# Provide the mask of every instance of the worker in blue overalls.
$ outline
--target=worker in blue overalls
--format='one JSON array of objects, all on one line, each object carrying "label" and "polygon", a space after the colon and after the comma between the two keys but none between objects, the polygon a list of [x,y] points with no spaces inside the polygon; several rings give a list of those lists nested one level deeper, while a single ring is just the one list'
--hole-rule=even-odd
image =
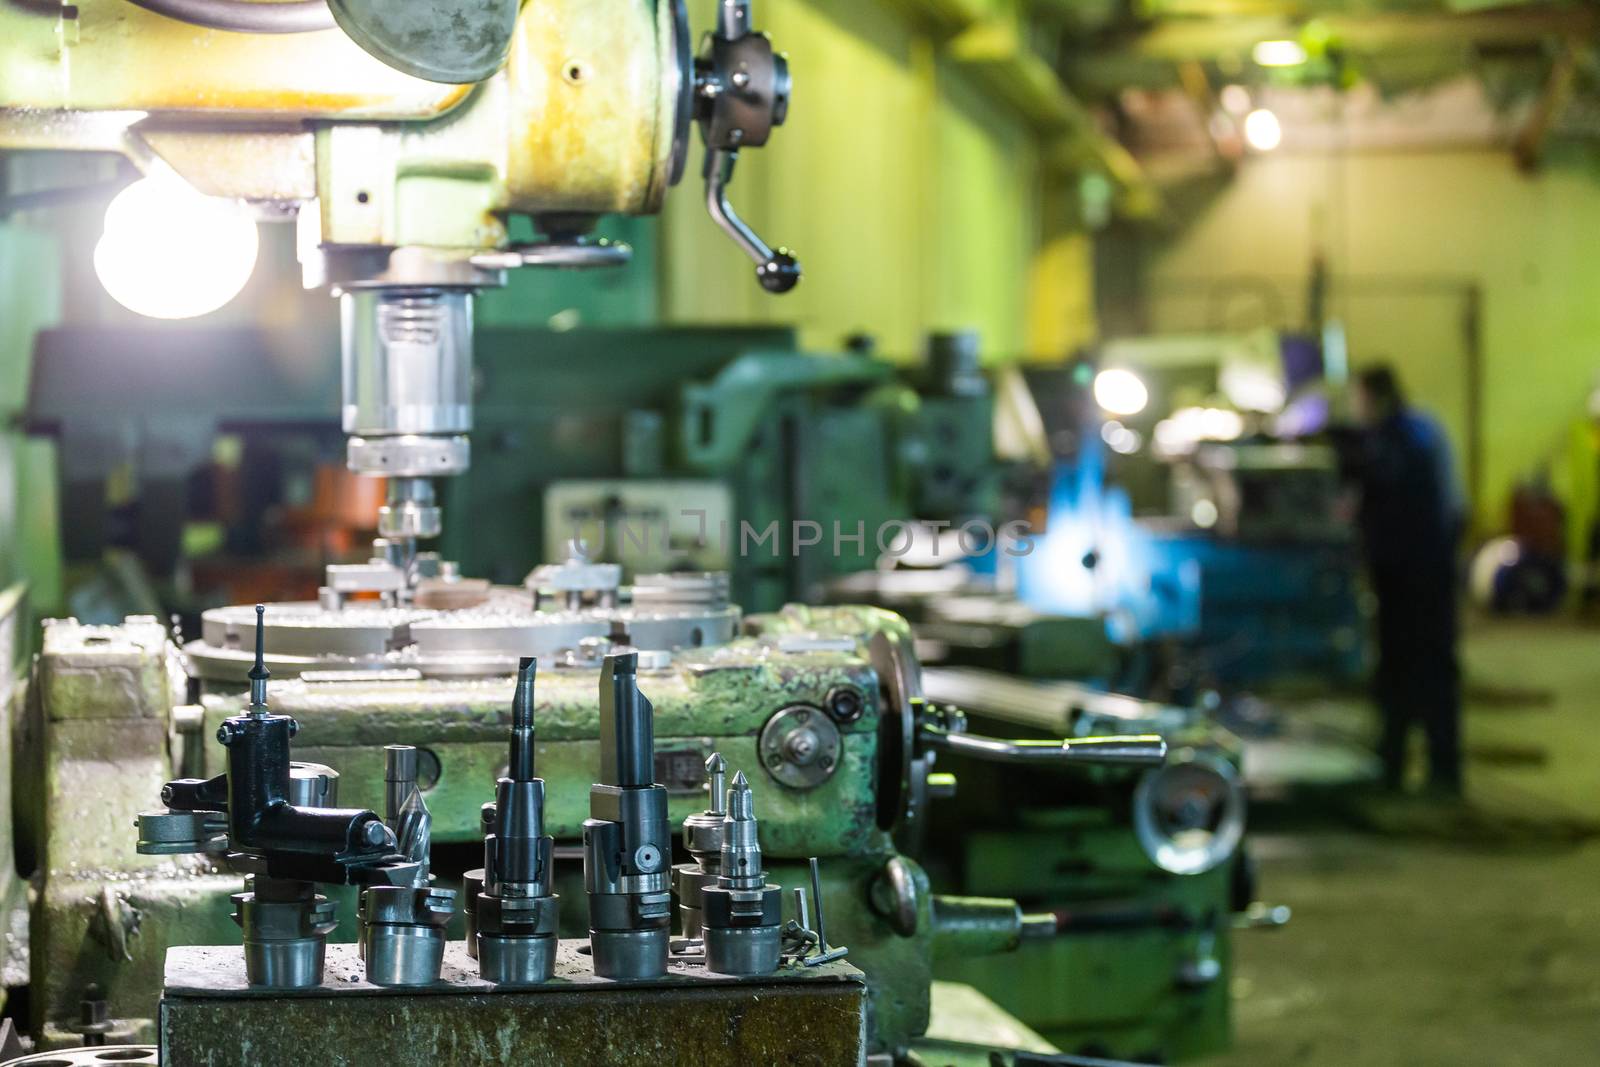
[{"label": "worker in blue overalls", "polygon": [[1387,785],[1397,789],[1402,785],[1408,740],[1413,726],[1421,725],[1428,744],[1430,792],[1458,796],[1462,785],[1460,733],[1461,685],[1456,645],[1458,639],[1456,555],[1464,523],[1464,506],[1455,479],[1448,441],[1440,423],[1409,405],[1393,369],[1377,365],[1360,373],[1354,400],[1364,428],[1353,458],[1361,496],[1360,522],[1371,583],[1377,599],[1377,640],[1379,656],[1373,690],[1383,720],[1379,749]]}]

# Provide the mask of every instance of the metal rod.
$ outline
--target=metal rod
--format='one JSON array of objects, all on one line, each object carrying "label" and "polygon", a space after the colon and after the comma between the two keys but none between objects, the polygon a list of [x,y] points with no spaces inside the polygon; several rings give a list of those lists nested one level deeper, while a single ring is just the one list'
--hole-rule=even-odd
[{"label": "metal rod", "polygon": [[817,857],[810,857],[809,862],[812,893],[815,909],[815,931],[817,935],[819,949],[826,953],[828,946],[825,930],[819,861]]},{"label": "metal rod", "polygon": [[1153,766],[1166,762],[1167,746],[1165,740],[1157,735],[1108,736],[1058,740],[1007,740],[925,727],[921,735],[929,747],[1000,763],[1044,765],[1080,764],[1107,764]]}]

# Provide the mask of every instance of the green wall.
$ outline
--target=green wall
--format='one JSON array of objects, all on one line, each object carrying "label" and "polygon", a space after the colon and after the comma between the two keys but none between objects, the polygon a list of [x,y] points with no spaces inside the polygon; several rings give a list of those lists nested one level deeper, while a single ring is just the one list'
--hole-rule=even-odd
[{"label": "green wall", "polygon": [[58,280],[56,243],[50,235],[15,223],[0,222],[0,351],[0,590],[16,580],[27,579],[34,605],[53,605],[60,599],[61,579],[53,549],[55,485],[52,450],[40,442],[26,440],[13,427],[24,406],[28,388],[28,361],[34,333],[59,319],[61,295]]},{"label": "green wall", "polygon": [[1587,395],[1600,379],[1600,259],[1594,254],[1594,234],[1600,231],[1600,168],[1587,153],[1558,152],[1537,176],[1518,172],[1507,152],[1484,150],[1290,155],[1250,158],[1220,193],[1182,219],[1179,230],[1149,257],[1144,275],[1147,323],[1154,331],[1293,325],[1304,321],[1306,279],[1314,250],[1324,249],[1333,278],[1329,311],[1346,322],[1353,364],[1384,358],[1396,364],[1417,401],[1444,419],[1464,466],[1467,418],[1464,318],[1469,287],[1480,290],[1483,367],[1481,492],[1474,505],[1481,531],[1503,528],[1510,489],[1566,448],[1573,420],[1582,416]]}]

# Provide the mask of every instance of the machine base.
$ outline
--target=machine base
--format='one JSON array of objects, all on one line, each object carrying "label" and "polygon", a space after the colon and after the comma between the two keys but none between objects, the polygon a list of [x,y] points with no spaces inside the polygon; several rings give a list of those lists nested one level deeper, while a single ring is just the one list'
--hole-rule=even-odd
[{"label": "machine base", "polygon": [[665,977],[624,983],[595,977],[575,941],[562,941],[558,949],[554,979],[543,985],[501,989],[481,979],[462,942],[447,945],[440,982],[425,987],[385,988],[368,983],[354,944],[328,945],[325,982],[317,988],[291,991],[250,989],[239,947],[177,947],[168,953],[159,1024],[163,1063],[232,1067],[300,1067],[313,1062],[414,1063],[563,1065],[601,1062],[618,1067],[656,1067],[664,1061],[708,1066],[765,1063],[835,1065],[863,1062],[866,992],[863,973],[843,961],[812,968],[789,967],[754,979],[710,974],[702,967],[674,959]]}]

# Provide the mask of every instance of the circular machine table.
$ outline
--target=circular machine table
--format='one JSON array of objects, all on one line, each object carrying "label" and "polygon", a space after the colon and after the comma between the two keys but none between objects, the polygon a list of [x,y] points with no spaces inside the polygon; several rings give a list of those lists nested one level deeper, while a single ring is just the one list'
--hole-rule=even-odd
[{"label": "circular machine table", "polygon": [[[546,661],[580,649],[585,639],[604,639],[621,629],[632,647],[648,651],[719,645],[732,640],[738,629],[739,609],[724,602],[650,604],[535,611],[526,590],[495,586],[484,603],[465,609],[443,610],[351,602],[332,610],[310,601],[269,604],[265,616],[266,664],[276,677],[297,677],[308,671],[414,670],[426,677],[496,676],[515,672],[519,657],[534,656]],[[243,682],[253,661],[254,606],[239,605],[209,610],[202,615],[202,637],[184,648],[195,670],[208,681]]]}]

